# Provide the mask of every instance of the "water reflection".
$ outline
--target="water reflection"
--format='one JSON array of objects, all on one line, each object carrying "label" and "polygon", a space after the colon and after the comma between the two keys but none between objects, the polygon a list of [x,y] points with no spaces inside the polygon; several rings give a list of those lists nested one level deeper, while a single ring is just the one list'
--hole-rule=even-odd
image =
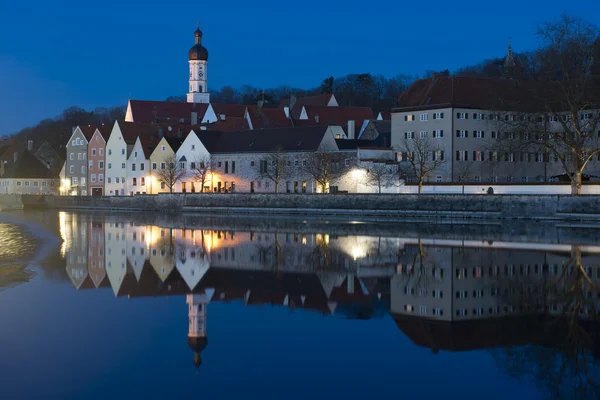
[{"label": "water reflection", "polygon": [[335,229],[323,231],[260,227],[241,229],[220,225],[218,229],[209,229],[210,224],[188,228],[125,222],[120,219],[62,213],[60,220],[67,274],[77,290],[111,287],[116,297],[185,296],[189,317],[188,341],[196,367],[202,364],[202,352],[208,345],[207,322],[209,305],[216,302],[240,301],[248,305],[270,305],[305,310],[342,318],[370,319],[391,315],[401,332],[418,346],[430,348],[433,353],[488,349],[505,373],[516,378],[531,377],[552,399],[575,395],[579,398],[593,398],[600,395],[598,319],[600,296],[600,246],[558,243],[534,243],[521,240],[499,241],[433,237],[380,235],[346,235]]}]

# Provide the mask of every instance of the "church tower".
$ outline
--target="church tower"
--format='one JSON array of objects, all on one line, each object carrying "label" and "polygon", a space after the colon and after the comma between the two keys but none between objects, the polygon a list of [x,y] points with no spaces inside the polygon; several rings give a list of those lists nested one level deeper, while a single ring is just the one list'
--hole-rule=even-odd
[{"label": "church tower", "polygon": [[189,326],[188,335],[188,344],[194,353],[194,363],[197,369],[201,365],[202,361],[201,356],[201,352],[207,347],[206,320],[206,308],[212,297],[213,290],[205,290],[205,292],[201,294],[188,294],[186,300],[188,307]]},{"label": "church tower", "polygon": [[504,61],[503,68],[503,73],[505,77],[509,78],[513,78],[515,74],[516,66],[516,64],[515,59],[513,54],[510,40],[509,39],[508,45],[507,54]]},{"label": "church tower", "polygon": [[210,95],[207,89],[207,72],[208,52],[206,48],[202,46],[202,32],[198,27],[194,33],[195,41],[195,45],[188,51],[189,67],[189,92],[187,95],[187,103],[210,103]]}]

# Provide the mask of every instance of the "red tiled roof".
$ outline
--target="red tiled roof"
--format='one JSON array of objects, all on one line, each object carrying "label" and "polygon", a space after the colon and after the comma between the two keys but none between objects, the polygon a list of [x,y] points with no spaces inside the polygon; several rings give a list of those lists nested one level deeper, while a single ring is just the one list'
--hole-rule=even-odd
[{"label": "red tiled roof", "polygon": [[227,116],[226,120],[220,120],[215,123],[206,125],[207,130],[227,132],[250,130],[250,127],[246,118],[242,117],[231,117]]},{"label": "red tiled roof", "polygon": [[79,127],[87,141],[89,142],[93,136],[97,128],[98,129],[100,130],[100,128],[91,125],[83,126],[80,125]]},{"label": "red tiled roof", "polygon": [[381,114],[383,122],[384,121],[391,121],[391,112],[386,111],[382,111]]},{"label": "red tiled roof", "polygon": [[211,105],[216,114],[219,119],[221,119],[221,115],[225,115],[226,119],[233,118],[244,118],[247,106],[239,104],[223,104],[211,103]]},{"label": "red tiled roof", "polygon": [[160,123],[179,123],[189,125],[191,124],[191,112],[197,112],[198,122],[202,120],[208,108],[208,104],[180,102],[151,101],[139,100],[130,100],[130,106],[134,122],[145,123],[157,122]]},{"label": "red tiled roof", "polygon": [[[338,107],[304,106],[309,120],[319,125],[330,125],[345,126],[349,120],[355,121],[355,126],[357,130],[361,127],[364,120],[371,120],[375,119],[372,109],[368,107]],[[316,122],[316,116],[318,116],[319,122]]]},{"label": "red tiled roof", "polygon": [[[324,94],[322,95],[310,96],[300,97],[296,99],[295,108],[297,106],[309,105],[316,106],[327,106],[331,100],[332,94]],[[279,108],[283,109],[285,107],[289,107],[290,103],[290,97],[280,99]]]},{"label": "red tiled roof", "polygon": [[531,83],[527,81],[522,81],[505,79],[461,76],[445,76],[419,80],[412,84],[399,98],[397,110],[408,109],[421,109],[447,107],[452,107],[482,109],[502,109],[513,108],[508,105],[520,104],[524,106],[531,103],[526,100],[530,98],[528,91],[531,87]]},{"label": "red tiled roof", "polygon": [[[517,346],[532,344],[560,347],[567,336],[564,321],[556,318],[533,315],[491,318],[454,322],[437,321],[413,316],[392,315],[399,329],[416,345],[429,348],[436,352],[441,350],[454,352]],[[553,326],[552,331],[548,330],[548,326]]]},{"label": "red tiled roof", "polygon": [[285,111],[283,109],[265,108],[260,109],[255,106],[247,108],[252,123],[253,129],[282,128],[292,127],[292,121],[286,117]]}]

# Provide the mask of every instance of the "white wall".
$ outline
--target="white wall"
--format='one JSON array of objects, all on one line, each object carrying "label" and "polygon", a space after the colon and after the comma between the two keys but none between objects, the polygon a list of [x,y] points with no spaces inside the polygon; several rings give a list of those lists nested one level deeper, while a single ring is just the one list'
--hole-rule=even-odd
[{"label": "white wall", "polygon": [[[196,192],[201,192],[200,183],[194,182],[194,172],[191,168],[191,162],[195,163],[202,159],[210,165],[210,154],[193,130],[188,135],[176,153],[176,158],[178,162],[184,155],[186,159],[186,175],[176,184],[175,189],[176,192],[182,192],[182,182],[186,182],[186,188],[187,192],[192,192],[191,185],[194,184]],[[207,177],[206,185],[210,186],[209,178],[210,174]]]},{"label": "white wall", "polygon": [[[486,194],[489,187],[493,188],[495,194],[564,194],[566,195],[571,194],[571,188],[569,184],[559,185],[528,185],[522,184],[518,185],[504,185],[486,184],[476,185],[471,184],[469,185],[427,185],[423,186],[423,194],[481,194]],[[407,194],[412,193],[418,193],[418,185],[401,185],[397,193]],[[600,194],[600,185],[584,185],[582,189],[582,194]]]},{"label": "white wall", "polygon": [[57,192],[53,185],[55,181],[52,179],[0,179],[0,194],[57,194]]},{"label": "white wall", "polygon": [[[126,194],[126,183],[122,180],[127,177],[127,172],[126,168],[122,168],[123,164],[127,165],[127,146],[120,129],[118,123],[115,123],[106,147],[105,178],[105,195],[109,196]],[[118,178],[119,183],[116,182]]]},{"label": "white wall", "polygon": [[[148,160],[146,160],[142,145],[138,137],[127,161],[127,173],[126,171],[127,188],[126,195],[137,194],[145,194],[147,191],[146,187],[149,186],[149,179],[150,173]],[[133,182],[134,178],[136,180],[136,184],[134,187]],[[135,164],[135,171],[132,169]]]}]

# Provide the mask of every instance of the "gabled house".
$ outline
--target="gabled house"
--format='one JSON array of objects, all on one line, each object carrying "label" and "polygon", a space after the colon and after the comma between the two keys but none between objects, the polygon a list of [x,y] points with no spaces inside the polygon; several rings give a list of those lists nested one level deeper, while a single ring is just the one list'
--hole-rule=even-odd
[{"label": "gabled house", "polygon": [[87,196],[89,191],[87,179],[88,175],[87,171],[88,167],[88,145],[89,141],[93,135],[96,128],[89,126],[78,126],[73,129],[73,132],[66,146],[66,166],[65,171],[68,187],[66,191],[67,194],[77,196]]},{"label": "gabled house", "polygon": [[[180,192],[202,192],[210,189],[210,164],[211,156],[207,149],[198,137],[193,129],[187,135],[176,152],[176,159],[179,164],[181,169],[185,170],[185,174],[177,184],[175,191]],[[202,183],[195,179],[202,167],[206,168],[205,175],[205,188],[201,187]]]},{"label": "gabled house", "polygon": [[129,155],[127,161],[127,174],[126,178],[127,182],[127,193],[132,196],[135,194],[147,194],[147,179],[149,172],[148,161],[144,147],[142,136],[138,136],[133,146],[129,152]]},{"label": "gabled house", "polygon": [[5,149],[0,156],[0,194],[57,194],[58,186],[58,176],[54,176],[48,167],[34,156],[25,145],[20,144],[16,144]]},{"label": "gabled house", "polygon": [[96,128],[88,144],[88,177],[89,193],[93,196],[100,196],[104,195],[105,175],[105,166],[106,158],[105,153],[106,147],[106,143],[110,135],[111,128],[107,126],[101,126],[103,127]]},{"label": "gabled house", "polygon": [[127,194],[127,163],[128,153],[135,143],[137,136],[135,124],[116,121],[106,144],[105,158],[106,156],[105,191],[105,195],[111,196],[120,195],[122,196]]},{"label": "gabled house", "polygon": [[147,193],[152,194],[165,193],[169,193],[170,189],[166,183],[160,179],[161,171],[167,170],[168,164],[173,158],[181,145],[183,138],[172,138],[162,137],[150,155],[149,159],[151,180]]}]

